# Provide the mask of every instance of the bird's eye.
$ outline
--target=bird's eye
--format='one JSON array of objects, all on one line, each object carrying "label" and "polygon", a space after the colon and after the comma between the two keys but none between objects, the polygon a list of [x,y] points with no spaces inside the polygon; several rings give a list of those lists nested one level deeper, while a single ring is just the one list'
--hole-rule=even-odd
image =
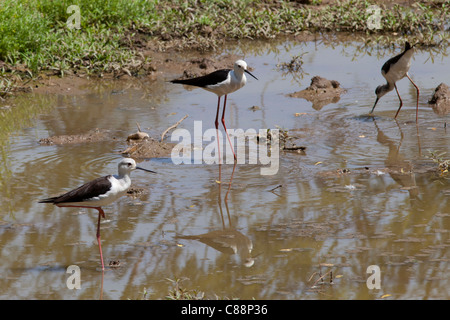
[{"label": "bird's eye", "polygon": [[130,163],[127,164],[129,168],[130,167],[133,165]]}]

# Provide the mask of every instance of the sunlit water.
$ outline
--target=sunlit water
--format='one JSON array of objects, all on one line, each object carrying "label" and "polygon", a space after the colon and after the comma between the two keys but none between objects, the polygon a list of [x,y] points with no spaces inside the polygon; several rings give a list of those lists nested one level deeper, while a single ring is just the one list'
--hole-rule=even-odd
[{"label": "sunlit water", "polygon": [[[191,91],[165,81],[180,75],[163,75],[157,81],[93,82],[88,94],[59,96],[30,94],[2,104],[17,107],[1,109],[2,117],[18,118],[15,129],[3,129],[1,146],[3,166],[0,172],[1,202],[0,230],[1,274],[0,299],[162,299],[175,286],[170,280],[182,279],[183,288],[204,292],[207,297],[251,299],[449,299],[449,263],[450,229],[449,180],[439,175],[428,151],[447,152],[449,147],[448,116],[436,115],[427,103],[437,85],[448,80],[449,58],[440,53],[417,51],[410,74],[421,90],[419,126],[415,125],[415,90],[406,78],[397,84],[405,104],[396,123],[393,118],[398,106],[398,97],[392,92],[383,97],[375,110],[376,117],[366,117],[375,100],[374,87],[385,82],[380,73],[381,66],[394,52],[380,48],[362,48],[358,42],[330,46],[320,42],[242,43],[227,50],[244,58],[260,81],[249,78],[245,87],[229,96],[226,120],[228,128],[256,129],[283,128],[296,137],[295,144],[306,147],[306,154],[282,152],[278,174],[262,176],[259,165],[236,165],[230,190],[227,185],[232,175],[233,165],[174,165],[170,158],[151,159],[139,165],[157,171],[157,176],[138,171],[132,173],[133,185],[149,191],[135,199],[126,196],[105,209],[107,217],[101,225],[104,262],[120,261],[120,267],[107,269],[102,280],[96,237],[96,211],[39,204],[38,200],[70,189],[98,176],[116,173],[120,152],[126,148],[126,137],[136,131],[136,122],[154,138],[187,114],[179,128],[193,130],[194,121],[202,121],[203,130],[213,128],[217,99],[215,95],[199,89]],[[309,101],[286,96],[308,86],[315,74],[338,81],[347,91],[339,101],[315,110]],[[45,146],[37,142],[49,136],[85,133],[96,128],[110,130],[115,139],[106,142]],[[303,53],[303,72],[295,75],[281,71],[277,65]],[[68,265],[78,265],[81,271],[81,290],[69,289],[66,284]],[[380,266],[381,289],[369,289],[366,283],[369,265]],[[14,114],[32,105],[34,112]]]}]

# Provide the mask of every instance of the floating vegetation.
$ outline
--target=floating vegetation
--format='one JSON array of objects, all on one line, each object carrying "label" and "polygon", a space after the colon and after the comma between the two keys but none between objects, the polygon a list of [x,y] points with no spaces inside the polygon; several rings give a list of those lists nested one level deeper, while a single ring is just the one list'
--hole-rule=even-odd
[{"label": "floating vegetation", "polygon": [[446,159],[443,157],[446,153],[447,152],[437,153],[433,151],[429,151],[430,156],[428,157],[434,160],[432,161],[438,165],[438,169],[440,174],[440,176],[446,176],[449,174],[450,166],[450,159]]},{"label": "floating vegetation", "polygon": [[302,71],[303,61],[303,56],[308,52],[304,52],[299,55],[293,56],[289,62],[283,62],[279,64],[277,64],[277,68],[278,68],[283,71],[290,72],[300,72]]},{"label": "floating vegetation", "polygon": [[203,300],[204,298],[204,294],[205,293],[194,290],[185,289],[185,288],[181,286],[181,281],[186,280],[186,278],[180,279],[178,278],[173,280],[171,279],[165,279],[173,283],[174,287],[173,289],[169,291],[168,296],[167,294],[166,299],[171,300]]}]

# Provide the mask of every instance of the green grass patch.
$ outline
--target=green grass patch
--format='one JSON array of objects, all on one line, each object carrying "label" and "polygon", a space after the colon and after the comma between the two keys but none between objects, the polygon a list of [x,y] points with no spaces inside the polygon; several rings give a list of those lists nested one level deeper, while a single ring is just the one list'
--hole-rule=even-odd
[{"label": "green grass patch", "polygon": [[[80,70],[89,73],[111,72],[121,67],[136,63],[132,60],[137,56],[135,51],[121,45],[123,34],[142,18],[154,5],[152,1],[136,0],[132,1],[118,0],[103,1],[99,0],[61,0],[57,1],[45,0],[4,0],[0,4],[0,58],[3,62],[14,66],[20,64],[25,65],[31,75],[44,70],[58,70],[61,74],[70,69]],[[67,22],[72,12],[67,13],[67,8],[71,5],[78,5],[80,9],[80,30],[68,27]],[[0,75],[6,71],[4,66],[0,71]]]},{"label": "green grass patch", "polygon": [[[234,39],[269,39],[281,35],[296,35],[306,30],[316,32],[358,32],[372,41],[388,43],[395,37],[407,37],[411,41],[433,46],[448,44],[448,26],[450,19],[450,6],[447,1],[417,1],[411,7],[397,5],[379,6],[381,17],[379,30],[370,30],[367,23],[372,13],[366,9],[377,1],[357,0],[337,1],[330,5],[321,5],[321,1],[310,1],[310,5],[301,5],[294,1],[205,0],[2,0],[0,4],[0,79],[5,93],[5,78],[17,73],[22,77],[32,77],[44,71],[50,71],[61,76],[68,72],[94,74],[119,73],[124,70],[129,74],[136,75],[145,70],[149,60],[141,55],[135,43],[151,41],[160,49],[175,48],[179,50],[186,49],[208,50],[217,48],[224,41]],[[67,12],[69,5],[77,5],[80,10],[80,29],[70,29],[66,23],[73,12]],[[15,66],[21,67],[15,72]]]}]

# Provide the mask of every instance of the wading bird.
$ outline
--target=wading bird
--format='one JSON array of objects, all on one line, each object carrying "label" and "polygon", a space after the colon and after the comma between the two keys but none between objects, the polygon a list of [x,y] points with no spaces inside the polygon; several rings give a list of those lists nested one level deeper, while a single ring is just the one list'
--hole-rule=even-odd
[{"label": "wading bird", "polygon": [[100,231],[100,225],[101,217],[105,218],[105,213],[101,207],[110,204],[125,194],[131,184],[130,172],[137,169],[153,173],[157,173],[137,166],[135,161],[130,158],[125,158],[120,161],[118,165],[118,175],[109,175],[95,179],[82,185],[79,187],[59,196],[43,199],[38,203],[51,203],[59,207],[67,207],[90,208],[98,210],[97,238],[100,254],[102,269],[104,271],[104,264],[101,246]]},{"label": "wading bird", "polygon": [[[209,74],[195,78],[179,80],[175,80],[169,81],[172,83],[188,85],[199,87],[214,93],[218,96],[217,113],[216,111],[215,126],[218,133],[220,102],[221,97],[224,96],[224,101],[221,121],[227,135],[235,161],[237,159],[232,146],[231,141],[226,128],[224,116],[226,107],[227,95],[238,90],[246,84],[247,80],[244,73],[247,73],[257,80],[258,80],[254,75],[247,70],[247,63],[242,60],[237,60],[234,64],[234,69],[225,69],[217,70]],[[219,141],[218,139],[219,153],[219,160],[220,158],[220,150]]]},{"label": "wading bird", "polygon": [[408,72],[410,68],[412,59],[414,52],[414,46],[412,46],[406,41],[404,51],[398,55],[390,59],[382,66],[381,73],[387,82],[385,85],[381,85],[376,88],[375,92],[377,97],[374,105],[370,113],[372,114],[380,98],[395,88],[397,94],[400,101],[400,105],[394,119],[396,119],[402,107],[403,103],[398,91],[396,84],[396,82],[406,77],[408,78],[415,87],[417,91],[416,114],[416,124],[418,121],[418,111],[419,93],[419,89],[409,76]]}]

